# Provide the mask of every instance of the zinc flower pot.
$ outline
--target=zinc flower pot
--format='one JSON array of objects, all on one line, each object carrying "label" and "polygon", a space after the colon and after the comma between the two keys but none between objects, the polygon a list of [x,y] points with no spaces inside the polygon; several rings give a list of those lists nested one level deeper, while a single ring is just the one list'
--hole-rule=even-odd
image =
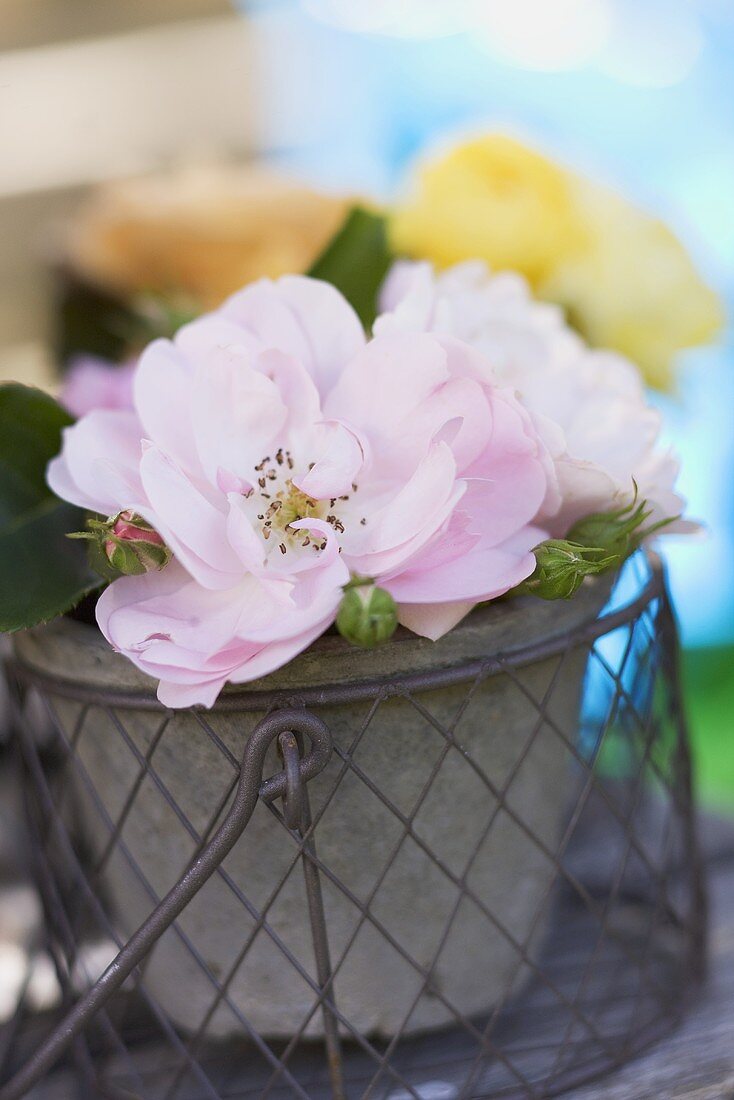
[{"label": "zinc flower pot", "polygon": [[[325,770],[308,784],[324,901],[338,1010],[355,1032],[384,1037],[433,1029],[488,1012],[507,992],[526,980],[543,939],[558,870],[549,854],[557,850],[569,809],[572,756],[558,730],[575,740],[587,652],[582,644],[564,654],[530,662],[517,669],[440,687],[308,706],[328,725],[337,749]],[[95,628],[65,619],[15,637],[16,660],[46,681],[43,689],[83,768],[64,800],[73,807],[80,839],[93,863],[109,848],[110,829],[127,806],[118,842],[108,853],[98,880],[100,895],[119,936],[128,938],[152,909],[151,890],[160,898],[186,870],[196,850],[196,837],[210,829],[233,784],[234,765],[203,727],[202,717],[237,760],[249,732],[268,710],[265,697],[280,691],[290,705],[322,685],[394,684],[407,675],[438,672],[572,634],[597,617],[609,595],[609,581],[602,577],[586,583],[572,602],[549,603],[524,597],[477,609],[435,644],[400,629],[390,642],[375,650],[354,649],[337,635],[325,635],[288,665],[243,689],[227,688],[213,710],[165,712],[154,700],[154,683],[108,647]],[[191,1034],[205,1021],[207,1036],[225,1039],[243,1033],[242,1019],[266,1038],[322,1034],[322,1015],[313,1009],[316,968],[304,881],[293,840],[262,802],[223,866],[224,875],[215,874],[153,950],[143,973],[146,987],[176,1027]],[[74,686],[119,693],[113,708],[72,698]],[[120,693],[150,690],[150,708],[134,710],[119,704]],[[216,992],[210,976],[227,985],[225,998],[208,1018]],[[140,783],[141,761],[147,754],[151,770]],[[282,767],[273,753],[271,774]],[[266,911],[266,928],[256,918]]]}]

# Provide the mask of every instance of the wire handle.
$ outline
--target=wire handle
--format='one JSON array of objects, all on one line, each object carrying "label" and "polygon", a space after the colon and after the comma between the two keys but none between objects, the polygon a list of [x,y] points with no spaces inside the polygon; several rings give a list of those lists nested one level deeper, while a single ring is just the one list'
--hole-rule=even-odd
[{"label": "wire handle", "polygon": [[[285,815],[290,816],[296,807],[292,801],[296,792],[325,768],[332,754],[331,734],[323,721],[309,711],[289,708],[276,711],[261,720],[250,735],[243,753],[239,780],[233,803],[218,830],[183,876],[159,903],[99,978],[12,1079],[0,1089],[0,1100],[20,1100],[53,1066],[104,1003],[116,992],[225,859],[244,831],[260,798],[267,802],[283,797]],[[262,778],[267,752],[273,742],[284,734],[300,734],[309,738],[310,750],[297,760],[291,752],[286,753],[284,770],[266,780]]]}]

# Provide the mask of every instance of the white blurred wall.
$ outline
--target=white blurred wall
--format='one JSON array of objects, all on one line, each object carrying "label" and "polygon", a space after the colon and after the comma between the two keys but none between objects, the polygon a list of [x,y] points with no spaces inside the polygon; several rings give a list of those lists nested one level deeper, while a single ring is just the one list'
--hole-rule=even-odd
[{"label": "white blurred wall", "polygon": [[143,173],[186,160],[239,159],[250,153],[254,139],[252,100],[252,44],[246,21],[223,0],[0,0],[0,315],[0,377],[44,377],[43,335],[47,332],[49,299],[45,268],[58,229],[90,187],[101,180]]}]

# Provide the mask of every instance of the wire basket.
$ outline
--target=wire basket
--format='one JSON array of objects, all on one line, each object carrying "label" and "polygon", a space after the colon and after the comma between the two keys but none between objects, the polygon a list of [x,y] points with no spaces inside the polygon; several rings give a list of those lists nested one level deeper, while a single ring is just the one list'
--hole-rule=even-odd
[{"label": "wire basket", "polygon": [[[62,1018],[40,1039],[20,1036],[5,1059],[0,1100],[23,1096],[62,1059],[92,1095],[160,1100],[350,1097],[429,1100],[553,1096],[624,1063],[677,1023],[703,975],[706,904],[695,840],[688,746],[678,680],[675,624],[659,560],[639,554],[628,563],[603,614],[563,634],[437,669],[304,690],[297,698],[240,691],[209,712],[168,713],[146,693],[101,692],[15,665],[18,746],[48,940],[66,1002]],[[499,687],[523,718],[501,767],[464,733],[468,708],[484,707],[489,730]],[[374,772],[364,752],[391,706],[430,749]],[[196,797],[182,784],[179,747],[182,727],[207,747],[192,789],[215,782],[217,796]],[[232,720],[264,709],[239,756],[233,751]],[[581,706],[558,704],[573,669],[584,671]],[[560,791],[557,819],[541,812],[544,785]],[[355,849],[348,816],[367,813],[370,826]],[[462,823],[431,800],[441,788],[464,813]],[[88,965],[90,944],[113,960],[101,975]],[[103,740],[110,754],[103,772],[89,747]],[[168,849],[166,822],[175,822],[178,841]],[[343,816],[334,818],[345,791],[352,791]],[[397,882],[404,892],[399,906],[389,900]],[[396,775],[409,770],[409,788]]]}]

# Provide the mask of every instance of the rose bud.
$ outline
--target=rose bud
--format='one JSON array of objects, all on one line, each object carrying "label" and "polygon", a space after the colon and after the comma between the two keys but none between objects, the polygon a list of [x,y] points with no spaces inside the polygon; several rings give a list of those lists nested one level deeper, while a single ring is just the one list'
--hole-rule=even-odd
[{"label": "rose bud", "polygon": [[604,550],[599,547],[587,547],[567,540],[551,539],[536,546],[533,552],[536,559],[536,567],[532,575],[514,590],[520,594],[531,594],[546,600],[570,599],[581,585],[586,576],[601,573],[619,563],[621,559],[615,554],[604,556]]},{"label": "rose bud", "polygon": [[601,555],[612,554],[623,560],[636,550],[643,540],[661,528],[672,522],[675,517],[665,519],[646,528],[642,527],[652,513],[645,501],[637,502],[637,488],[635,484],[635,496],[631,503],[615,511],[595,513],[582,518],[573,525],[568,533],[568,539],[589,547],[602,547]]},{"label": "rose bud", "polygon": [[161,536],[141,517],[129,511],[124,511],[113,520],[109,538],[104,541],[104,549],[107,559],[114,569],[126,575],[138,575],[163,568],[170,559],[170,553]]},{"label": "rose bud", "polygon": [[336,624],[338,630],[351,644],[367,648],[372,648],[389,640],[397,626],[397,608],[392,596],[385,590],[369,582],[353,582],[346,590],[337,615]]},{"label": "rose bud", "polygon": [[90,559],[95,569],[110,580],[110,567],[113,574],[138,575],[162,569],[171,558],[171,552],[158,532],[144,519],[129,509],[102,521],[91,516],[87,520],[87,531],[74,533],[67,537],[88,540],[90,545]]}]

